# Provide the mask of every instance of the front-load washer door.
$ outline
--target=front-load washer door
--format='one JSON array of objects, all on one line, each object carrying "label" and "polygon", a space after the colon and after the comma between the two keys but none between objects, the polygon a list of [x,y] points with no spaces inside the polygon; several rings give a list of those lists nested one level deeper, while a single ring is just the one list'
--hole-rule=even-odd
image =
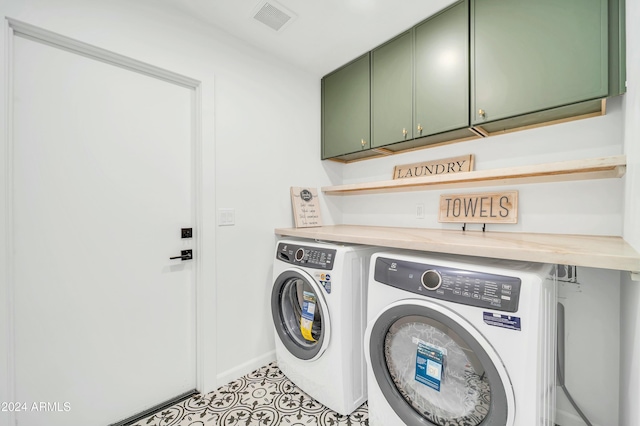
[{"label": "front-load washer door", "polygon": [[276,278],[272,290],[271,307],[274,326],[279,339],[291,354],[302,360],[314,360],[320,357],[329,343],[330,333],[330,321],[328,307],[321,286],[308,274],[303,270],[291,268],[284,271]]},{"label": "front-load washer door", "polygon": [[366,335],[366,348],[375,379],[385,398],[399,417],[409,426],[420,425],[511,426],[514,421],[514,396],[506,370],[492,347],[474,327],[454,312],[441,305],[421,300],[404,300],[387,306],[369,326]]}]

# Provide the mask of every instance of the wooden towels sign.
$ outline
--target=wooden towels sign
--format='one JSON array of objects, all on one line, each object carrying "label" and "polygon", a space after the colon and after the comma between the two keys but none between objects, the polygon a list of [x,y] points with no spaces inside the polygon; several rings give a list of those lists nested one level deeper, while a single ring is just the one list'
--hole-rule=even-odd
[{"label": "wooden towels sign", "polygon": [[474,155],[470,154],[468,155],[417,163],[395,166],[393,176],[393,180],[445,174],[464,172],[473,170]]},{"label": "wooden towels sign", "polygon": [[291,187],[291,195],[293,210],[295,225],[296,228],[311,227],[322,226],[322,222],[319,201],[317,193],[317,189],[313,188]]},{"label": "wooden towels sign", "polygon": [[507,191],[505,192],[491,192],[468,194],[444,194],[440,196],[439,222],[478,223],[517,223],[518,199],[518,191]]}]

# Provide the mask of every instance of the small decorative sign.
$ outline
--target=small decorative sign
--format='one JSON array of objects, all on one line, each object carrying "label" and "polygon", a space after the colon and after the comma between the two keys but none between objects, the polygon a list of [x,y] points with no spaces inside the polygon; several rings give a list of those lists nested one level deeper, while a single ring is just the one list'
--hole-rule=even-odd
[{"label": "small decorative sign", "polygon": [[470,154],[468,155],[424,162],[395,166],[394,170],[393,179],[402,179],[454,173],[465,172],[473,170],[474,155]]},{"label": "small decorative sign", "polygon": [[517,223],[518,197],[518,191],[508,191],[504,192],[492,192],[468,194],[444,194],[440,196],[439,222],[486,223]]},{"label": "small decorative sign", "polygon": [[319,201],[317,194],[317,189],[311,188],[291,187],[291,197],[292,201],[295,225],[296,228],[322,226],[322,224]]}]

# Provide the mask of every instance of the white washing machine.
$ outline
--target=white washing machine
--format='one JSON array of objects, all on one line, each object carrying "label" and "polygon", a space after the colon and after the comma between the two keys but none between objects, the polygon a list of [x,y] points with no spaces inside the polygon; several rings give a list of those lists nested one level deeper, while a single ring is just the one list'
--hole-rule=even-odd
[{"label": "white washing machine", "polygon": [[368,297],[368,323],[365,335],[365,354],[367,362],[370,426],[420,425],[511,426],[554,426],[555,412],[556,287],[555,268],[550,265],[480,258],[447,256],[428,253],[403,253],[382,252],[373,254],[370,267]]},{"label": "white washing machine", "polygon": [[277,243],[274,263],[271,305],[275,334],[276,357],[279,367],[288,378],[302,390],[327,407],[343,415],[348,415],[367,400],[366,369],[364,358],[363,340],[366,323],[366,289],[370,258],[375,249],[369,246],[345,245],[289,240],[282,240]]}]

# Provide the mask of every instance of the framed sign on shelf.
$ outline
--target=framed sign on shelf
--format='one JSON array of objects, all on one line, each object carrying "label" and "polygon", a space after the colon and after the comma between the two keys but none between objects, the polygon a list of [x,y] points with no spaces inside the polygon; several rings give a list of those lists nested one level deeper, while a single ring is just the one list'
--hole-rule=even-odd
[{"label": "framed sign on shelf", "polygon": [[316,188],[291,187],[291,195],[295,226],[296,228],[313,227],[317,227],[322,226],[322,221],[318,195]]}]

